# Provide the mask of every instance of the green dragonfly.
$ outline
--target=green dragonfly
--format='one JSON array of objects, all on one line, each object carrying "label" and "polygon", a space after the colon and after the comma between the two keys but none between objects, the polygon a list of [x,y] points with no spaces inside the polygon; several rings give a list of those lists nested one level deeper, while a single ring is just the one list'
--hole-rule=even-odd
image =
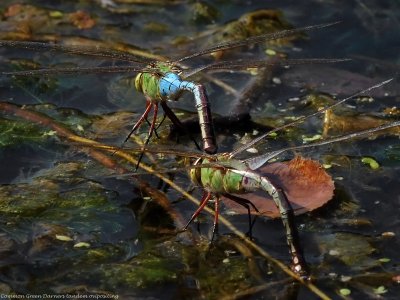
[{"label": "green dragonfly", "polygon": [[[312,143],[289,147],[270,152],[243,160],[233,158],[245,150],[262,141],[272,133],[297,124],[305,120],[339,105],[352,98],[366,93],[393,81],[390,79],[358,92],[331,105],[321,109],[312,114],[300,118],[295,121],[274,129],[264,134],[243,146],[229,153],[216,154],[212,155],[190,151],[168,150],[160,148],[155,149],[147,148],[143,151],[158,153],[170,154],[184,157],[188,157],[196,159],[188,169],[189,176],[193,183],[203,188],[204,192],[198,208],[193,214],[185,227],[185,230],[204,208],[213,196],[215,200],[214,207],[215,213],[213,225],[213,235],[218,226],[219,204],[221,197],[229,199],[246,208],[249,215],[249,226],[251,226],[250,213],[252,207],[258,214],[258,210],[251,201],[238,196],[261,190],[267,193],[272,199],[277,207],[284,226],[291,259],[292,270],[304,278],[308,278],[308,268],[302,252],[294,219],[294,211],[286,194],[282,187],[278,186],[269,178],[258,173],[258,169],[272,159],[288,151],[298,151],[315,147],[348,140],[364,136],[369,136],[376,132],[400,126],[400,121],[396,121],[372,128]],[[302,178],[304,182],[310,178]],[[141,151],[138,149],[130,149],[134,151]],[[109,149],[118,149],[113,146]]]},{"label": "green dragonfly", "polygon": [[[189,69],[182,65],[184,61],[215,52],[254,44],[285,37],[308,31],[331,26],[337,22],[281,31],[247,38],[243,40],[223,43],[168,62],[152,61],[140,59],[136,56],[121,52],[105,49],[66,46],[30,41],[0,41],[0,46],[26,49],[36,51],[61,51],[67,53],[104,58],[127,63],[127,65],[115,65],[85,68],[80,67],[72,68],[59,68],[1,72],[2,75],[26,76],[64,74],[111,73],[136,73],[135,88],[145,96],[146,100],[145,110],[123,142],[123,145],[146,120],[150,125],[145,143],[146,145],[155,131],[159,104],[166,115],[176,127],[189,134],[186,128],[168,106],[166,101],[177,101],[184,91],[188,91],[193,94],[199,122],[203,145],[202,149],[206,152],[212,154],[217,153],[217,147],[209,101],[205,87],[201,84],[185,80],[201,71],[224,69],[238,69],[259,68],[277,65],[283,66],[301,64],[330,63],[345,61],[347,59],[286,59],[278,61],[258,60],[241,60],[216,62]],[[146,119],[153,109],[153,116],[151,122]],[[195,142],[198,149],[201,147]]]}]

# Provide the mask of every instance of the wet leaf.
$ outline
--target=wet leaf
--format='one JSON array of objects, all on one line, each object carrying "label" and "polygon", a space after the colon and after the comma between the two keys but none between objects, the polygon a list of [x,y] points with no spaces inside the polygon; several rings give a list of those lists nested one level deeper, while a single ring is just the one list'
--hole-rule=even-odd
[{"label": "wet leaf", "polygon": [[[331,110],[327,110],[325,113],[324,122],[323,136],[335,135],[339,133],[346,133],[359,131],[385,124],[392,122],[391,120],[370,116],[363,115],[357,116],[343,116],[336,114]],[[400,135],[400,127],[394,127],[389,129],[380,131],[373,135],[374,137],[385,134]]]},{"label": "wet leaf", "polygon": [[394,282],[399,283],[400,283],[400,275],[395,275],[397,276],[393,276],[392,279]]},{"label": "wet leaf", "polygon": [[387,293],[388,291],[384,286],[380,286],[376,288],[374,288],[374,293],[379,295]]},{"label": "wet leaf", "polygon": [[[307,159],[298,157],[286,163],[276,163],[268,164],[257,171],[262,175],[267,177],[277,186],[283,189],[294,210],[295,214],[301,214],[319,208],[331,200],[333,196],[334,184],[330,176],[324,170],[318,162]],[[280,216],[279,211],[269,196],[264,193],[259,192],[251,194],[239,196],[249,200],[257,207],[261,215],[275,218]],[[228,208],[239,214],[247,214],[247,209],[231,201],[225,201]]]},{"label": "wet leaf", "polygon": [[29,122],[24,121],[20,120],[13,120],[2,118],[0,118],[0,148],[4,147],[15,146],[21,146],[22,144],[31,143],[39,144],[47,142],[47,138],[44,129]]},{"label": "wet leaf", "polygon": [[85,242],[79,242],[77,243],[72,247],[77,248],[89,248],[90,246],[90,244]]},{"label": "wet leaf", "polygon": [[204,1],[196,1],[192,6],[192,18],[195,23],[209,23],[213,22],[218,18],[220,14],[216,8],[211,5],[211,4]]},{"label": "wet leaf", "polygon": [[340,294],[344,296],[349,296],[351,294],[351,290],[346,288],[343,288],[339,290]]},{"label": "wet leaf", "polygon": [[[244,14],[237,20],[233,21],[216,31],[210,44],[214,44],[231,41],[244,39],[251,36],[263,34],[291,28],[291,27],[280,12],[276,10],[262,9]],[[294,35],[289,37],[265,42],[270,46],[278,46],[287,45],[291,41],[297,39],[300,35]],[[225,51],[221,51],[213,55],[220,59]]]},{"label": "wet leaf", "polygon": [[60,235],[56,234],[56,236],[55,236],[57,240],[64,241],[73,241],[73,240],[72,238],[68,236]]},{"label": "wet leaf", "polygon": [[160,34],[158,35],[166,34],[168,31],[169,30],[167,25],[163,23],[155,22],[149,22],[145,24],[144,30],[151,34]]},{"label": "wet leaf", "polygon": [[121,286],[138,287],[144,288],[153,286],[155,284],[166,284],[170,282],[174,282],[177,280],[176,267],[174,262],[154,254],[144,253],[137,256],[130,264],[119,264],[105,265],[99,270],[104,281],[103,284],[109,288],[113,288],[114,289]]},{"label": "wet leaf", "polygon": [[335,234],[329,234],[318,237],[320,250],[324,254],[328,254],[338,259],[348,266],[355,270],[365,270],[380,265],[379,261],[375,260],[370,256],[375,250],[368,241],[366,237],[360,235],[348,233],[337,233]]},{"label": "wet leaf", "polygon": [[72,24],[80,29],[87,29],[92,28],[96,24],[95,20],[91,18],[91,16],[87,13],[83,11],[79,11],[69,14],[69,19]]},{"label": "wet leaf", "polygon": [[369,165],[371,169],[375,170],[379,168],[380,167],[378,162],[372,158],[370,157],[365,157],[360,160],[365,164]]}]

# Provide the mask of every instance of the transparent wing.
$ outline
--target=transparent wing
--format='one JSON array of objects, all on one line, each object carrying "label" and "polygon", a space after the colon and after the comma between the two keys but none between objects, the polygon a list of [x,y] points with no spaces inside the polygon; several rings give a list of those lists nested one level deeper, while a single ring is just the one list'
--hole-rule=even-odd
[{"label": "transparent wing", "polygon": [[223,50],[236,48],[248,45],[259,43],[265,41],[278,39],[312,30],[318,29],[331,26],[341,22],[331,22],[333,23],[328,23],[308,26],[300,28],[285,30],[277,32],[271,33],[250,37],[244,40],[222,43],[183,57],[176,60],[175,59],[175,63],[181,62],[189,59],[207,54],[214,52]]},{"label": "transparent wing", "polygon": [[232,151],[230,157],[233,157],[249,148],[253,146],[264,139],[269,135],[274,132],[276,132],[288,127],[291,127],[300,123],[305,120],[320,114],[327,110],[339,105],[347,101],[352,98],[366,93],[372,90],[383,86],[387,84],[393,80],[393,78],[386,80],[365,89],[357,92],[352,95],[324,108],[320,109],[314,113],[300,118],[292,122],[282,126],[276,128],[256,138],[242,146]]},{"label": "transparent wing", "polygon": [[97,47],[68,46],[50,43],[37,42],[27,41],[22,41],[0,40],[0,46],[3,46],[15,48],[20,48],[35,51],[56,51],[73,54],[88,56],[105,58],[124,61],[140,63],[146,64],[150,62],[149,61],[130,54],[114,50]]},{"label": "transparent wing", "polygon": [[395,127],[400,126],[400,121],[397,121],[390,123],[379,126],[361,131],[344,135],[313,143],[302,145],[284,148],[279,150],[267,153],[259,156],[244,160],[245,163],[250,169],[255,170],[263,165],[271,159],[287,151],[299,150],[326,145],[338,142],[357,138],[363,136],[367,136],[379,131]]}]

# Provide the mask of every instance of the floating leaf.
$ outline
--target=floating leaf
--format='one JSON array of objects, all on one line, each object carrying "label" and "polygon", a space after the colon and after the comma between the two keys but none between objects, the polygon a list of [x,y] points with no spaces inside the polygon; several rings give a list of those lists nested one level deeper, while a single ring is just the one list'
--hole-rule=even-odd
[{"label": "floating leaf", "polygon": [[59,11],[52,11],[49,13],[50,17],[55,18],[59,18],[63,17],[64,13],[63,15],[63,12]]},{"label": "floating leaf", "polygon": [[71,237],[63,235],[57,235],[54,237],[58,240],[63,241],[73,241],[73,239]]},{"label": "floating leaf", "polygon": [[72,247],[77,248],[89,248],[90,246],[90,244],[85,242],[79,242],[77,243]]},{"label": "floating leaf", "polygon": [[393,232],[389,231],[387,232],[383,232],[381,235],[384,237],[393,237],[397,235]]},{"label": "floating leaf", "polygon": [[267,55],[271,56],[275,56],[277,53],[275,50],[271,49],[267,48],[269,49],[265,49],[267,50],[265,51]]},{"label": "floating leaf", "polygon": [[320,134],[316,134],[316,135],[308,137],[307,136],[303,136],[302,138],[303,142],[307,142],[306,143],[314,141],[321,139],[322,136]]},{"label": "floating leaf", "polygon": [[394,282],[400,283],[400,275],[395,275],[397,276],[393,276],[392,279]]},{"label": "floating leaf", "polygon": [[362,158],[361,160],[364,164],[368,164],[373,170],[374,168],[374,170],[379,168],[379,163],[375,160],[373,158],[367,157]]},{"label": "floating leaf", "polygon": [[[324,118],[324,130],[323,135],[328,136],[339,132],[342,133],[354,132],[386,124],[392,122],[388,119],[384,119],[365,115],[359,116],[343,116],[335,114],[332,110],[326,110]],[[376,136],[387,134],[400,135],[399,127],[394,127],[389,129],[380,131],[373,135]]]},{"label": "floating leaf", "polygon": [[83,11],[78,11],[73,13],[72,13],[69,15],[69,19],[72,24],[80,29],[88,29],[93,27],[94,25],[95,27],[96,22],[95,20],[91,18],[89,14]]},{"label": "floating leaf", "polygon": [[[300,157],[296,158],[286,163],[279,162],[266,165],[258,170],[259,173],[267,177],[278,187],[282,188],[291,204],[296,215],[317,209],[333,198],[334,183],[330,177],[318,162]],[[269,195],[259,190],[258,192],[245,195],[238,195],[241,197],[250,200],[259,210],[261,215],[275,218],[280,216],[279,211]],[[238,204],[228,200],[225,202],[228,207],[238,214],[247,214],[247,209]]]},{"label": "floating leaf", "polygon": [[343,288],[339,290],[340,294],[344,296],[349,296],[351,294],[351,290],[346,288]]},{"label": "floating leaf", "polygon": [[381,258],[378,260],[382,263],[386,263],[391,261],[391,259],[387,258]]},{"label": "floating leaf", "polygon": [[371,245],[366,237],[360,235],[348,233],[337,233],[335,234],[326,234],[326,235],[317,237],[317,241],[321,252],[324,253],[335,254],[334,257],[354,269],[363,270],[380,265],[380,264],[377,260],[370,257],[370,255],[376,250]]},{"label": "floating leaf", "polygon": [[377,294],[383,294],[387,292],[388,291],[384,286],[380,286],[376,288],[374,288],[374,293]]}]

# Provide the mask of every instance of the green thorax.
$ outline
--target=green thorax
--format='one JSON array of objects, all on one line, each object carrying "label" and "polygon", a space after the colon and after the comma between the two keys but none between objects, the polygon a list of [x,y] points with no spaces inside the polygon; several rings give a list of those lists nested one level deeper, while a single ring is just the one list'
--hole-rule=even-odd
[{"label": "green thorax", "polygon": [[[234,193],[238,194],[246,192],[242,183],[243,181],[243,175],[234,172],[230,169],[226,167],[223,166],[219,167],[213,167],[195,168],[191,169],[190,174],[191,180],[195,183],[200,185],[205,188],[205,189],[215,193]],[[210,164],[214,163],[204,158],[200,164]],[[223,159],[220,161],[223,162]]]},{"label": "green thorax", "polygon": [[162,78],[163,74],[170,72],[175,72],[174,67],[170,63],[164,62],[155,62],[146,67],[150,68],[155,70],[151,72],[144,72],[138,73],[135,79],[135,86],[136,90],[144,94],[145,96],[153,101],[163,101],[168,100],[163,98],[160,94],[159,85],[160,78]]}]

